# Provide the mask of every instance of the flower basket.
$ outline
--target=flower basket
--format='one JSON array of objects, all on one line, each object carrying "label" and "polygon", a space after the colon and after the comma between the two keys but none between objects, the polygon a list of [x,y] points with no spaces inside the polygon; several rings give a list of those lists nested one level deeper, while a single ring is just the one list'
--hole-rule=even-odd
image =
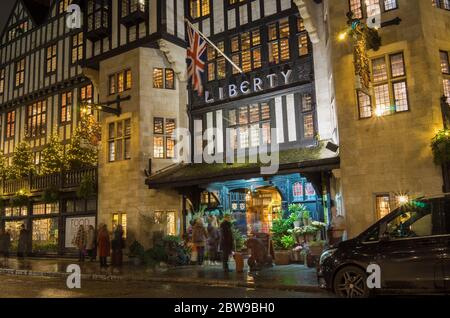
[{"label": "flower basket", "polygon": [[291,251],[285,250],[278,250],[280,251],[275,251],[275,264],[280,266],[285,265],[290,265]]}]

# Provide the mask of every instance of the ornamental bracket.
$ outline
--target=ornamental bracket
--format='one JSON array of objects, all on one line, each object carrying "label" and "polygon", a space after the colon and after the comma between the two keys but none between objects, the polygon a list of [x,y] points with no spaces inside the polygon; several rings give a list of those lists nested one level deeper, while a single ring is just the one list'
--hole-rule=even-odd
[{"label": "ornamental bracket", "polygon": [[[120,116],[122,112],[121,104],[122,102],[131,100],[131,96],[120,97],[118,94],[116,100],[105,102],[106,103],[90,104],[86,104],[82,105],[82,109],[93,109],[107,113],[109,113],[113,114],[117,116]],[[116,105],[116,108],[111,107],[112,105]]]}]

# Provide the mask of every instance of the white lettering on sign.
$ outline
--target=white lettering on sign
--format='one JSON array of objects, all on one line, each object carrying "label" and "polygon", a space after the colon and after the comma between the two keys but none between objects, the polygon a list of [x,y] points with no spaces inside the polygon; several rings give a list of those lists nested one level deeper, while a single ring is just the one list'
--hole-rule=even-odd
[{"label": "white lettering on sign", "polygon": [[266,89],[271,89],[277,87],[277,85],[289,85],[292,81],[292,76],[293,72],[290,68],[289,70],[283,71],[279,74],[269,74],[264,78],[256,77],[251,80],[245,80],[238,84],[230,84],[225,87],[219,87],[216,93],[205,90],[205,102],[209,104],[219,101],[225,100],[227,98],[236,98],[241,95],[247,95],[251,93],[256,93],[264,91]]}]

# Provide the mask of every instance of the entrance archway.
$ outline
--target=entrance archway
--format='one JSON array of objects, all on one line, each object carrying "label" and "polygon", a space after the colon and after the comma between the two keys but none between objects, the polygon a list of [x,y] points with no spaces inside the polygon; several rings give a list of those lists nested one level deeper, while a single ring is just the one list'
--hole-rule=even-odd
[{"label": "entrance archway", "polygon": [[251,235],[255,233],[265,233],[269,234],[272,227],[272,221],[278,217],[282,209],[282,196],[276,187],[264,187],[263,188],[259,188],[254,191],[248,191],[246,195],[246,204],[247,208],[246,215],[247,235]]}]

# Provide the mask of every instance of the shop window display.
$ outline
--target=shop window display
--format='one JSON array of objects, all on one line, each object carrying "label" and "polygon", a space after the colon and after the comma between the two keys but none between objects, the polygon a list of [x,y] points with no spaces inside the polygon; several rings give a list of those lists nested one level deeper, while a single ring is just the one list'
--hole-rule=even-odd
[{"label": "shop window display", "polygon": [[34,253],[56,253],[58,249],[58,218],[47,218],[45,219],[39,219],[33,220],[32,225],[32,249]]},{"label": "shop window display", "polygon": [[5,223],[5,229],[6,231],[10,231],[11,237],[11,243],[10,252],[15,252],[17,251],[18,243],[20,232],[21,226],[25,223],[22,221],[8,221],[6,222]]}]

